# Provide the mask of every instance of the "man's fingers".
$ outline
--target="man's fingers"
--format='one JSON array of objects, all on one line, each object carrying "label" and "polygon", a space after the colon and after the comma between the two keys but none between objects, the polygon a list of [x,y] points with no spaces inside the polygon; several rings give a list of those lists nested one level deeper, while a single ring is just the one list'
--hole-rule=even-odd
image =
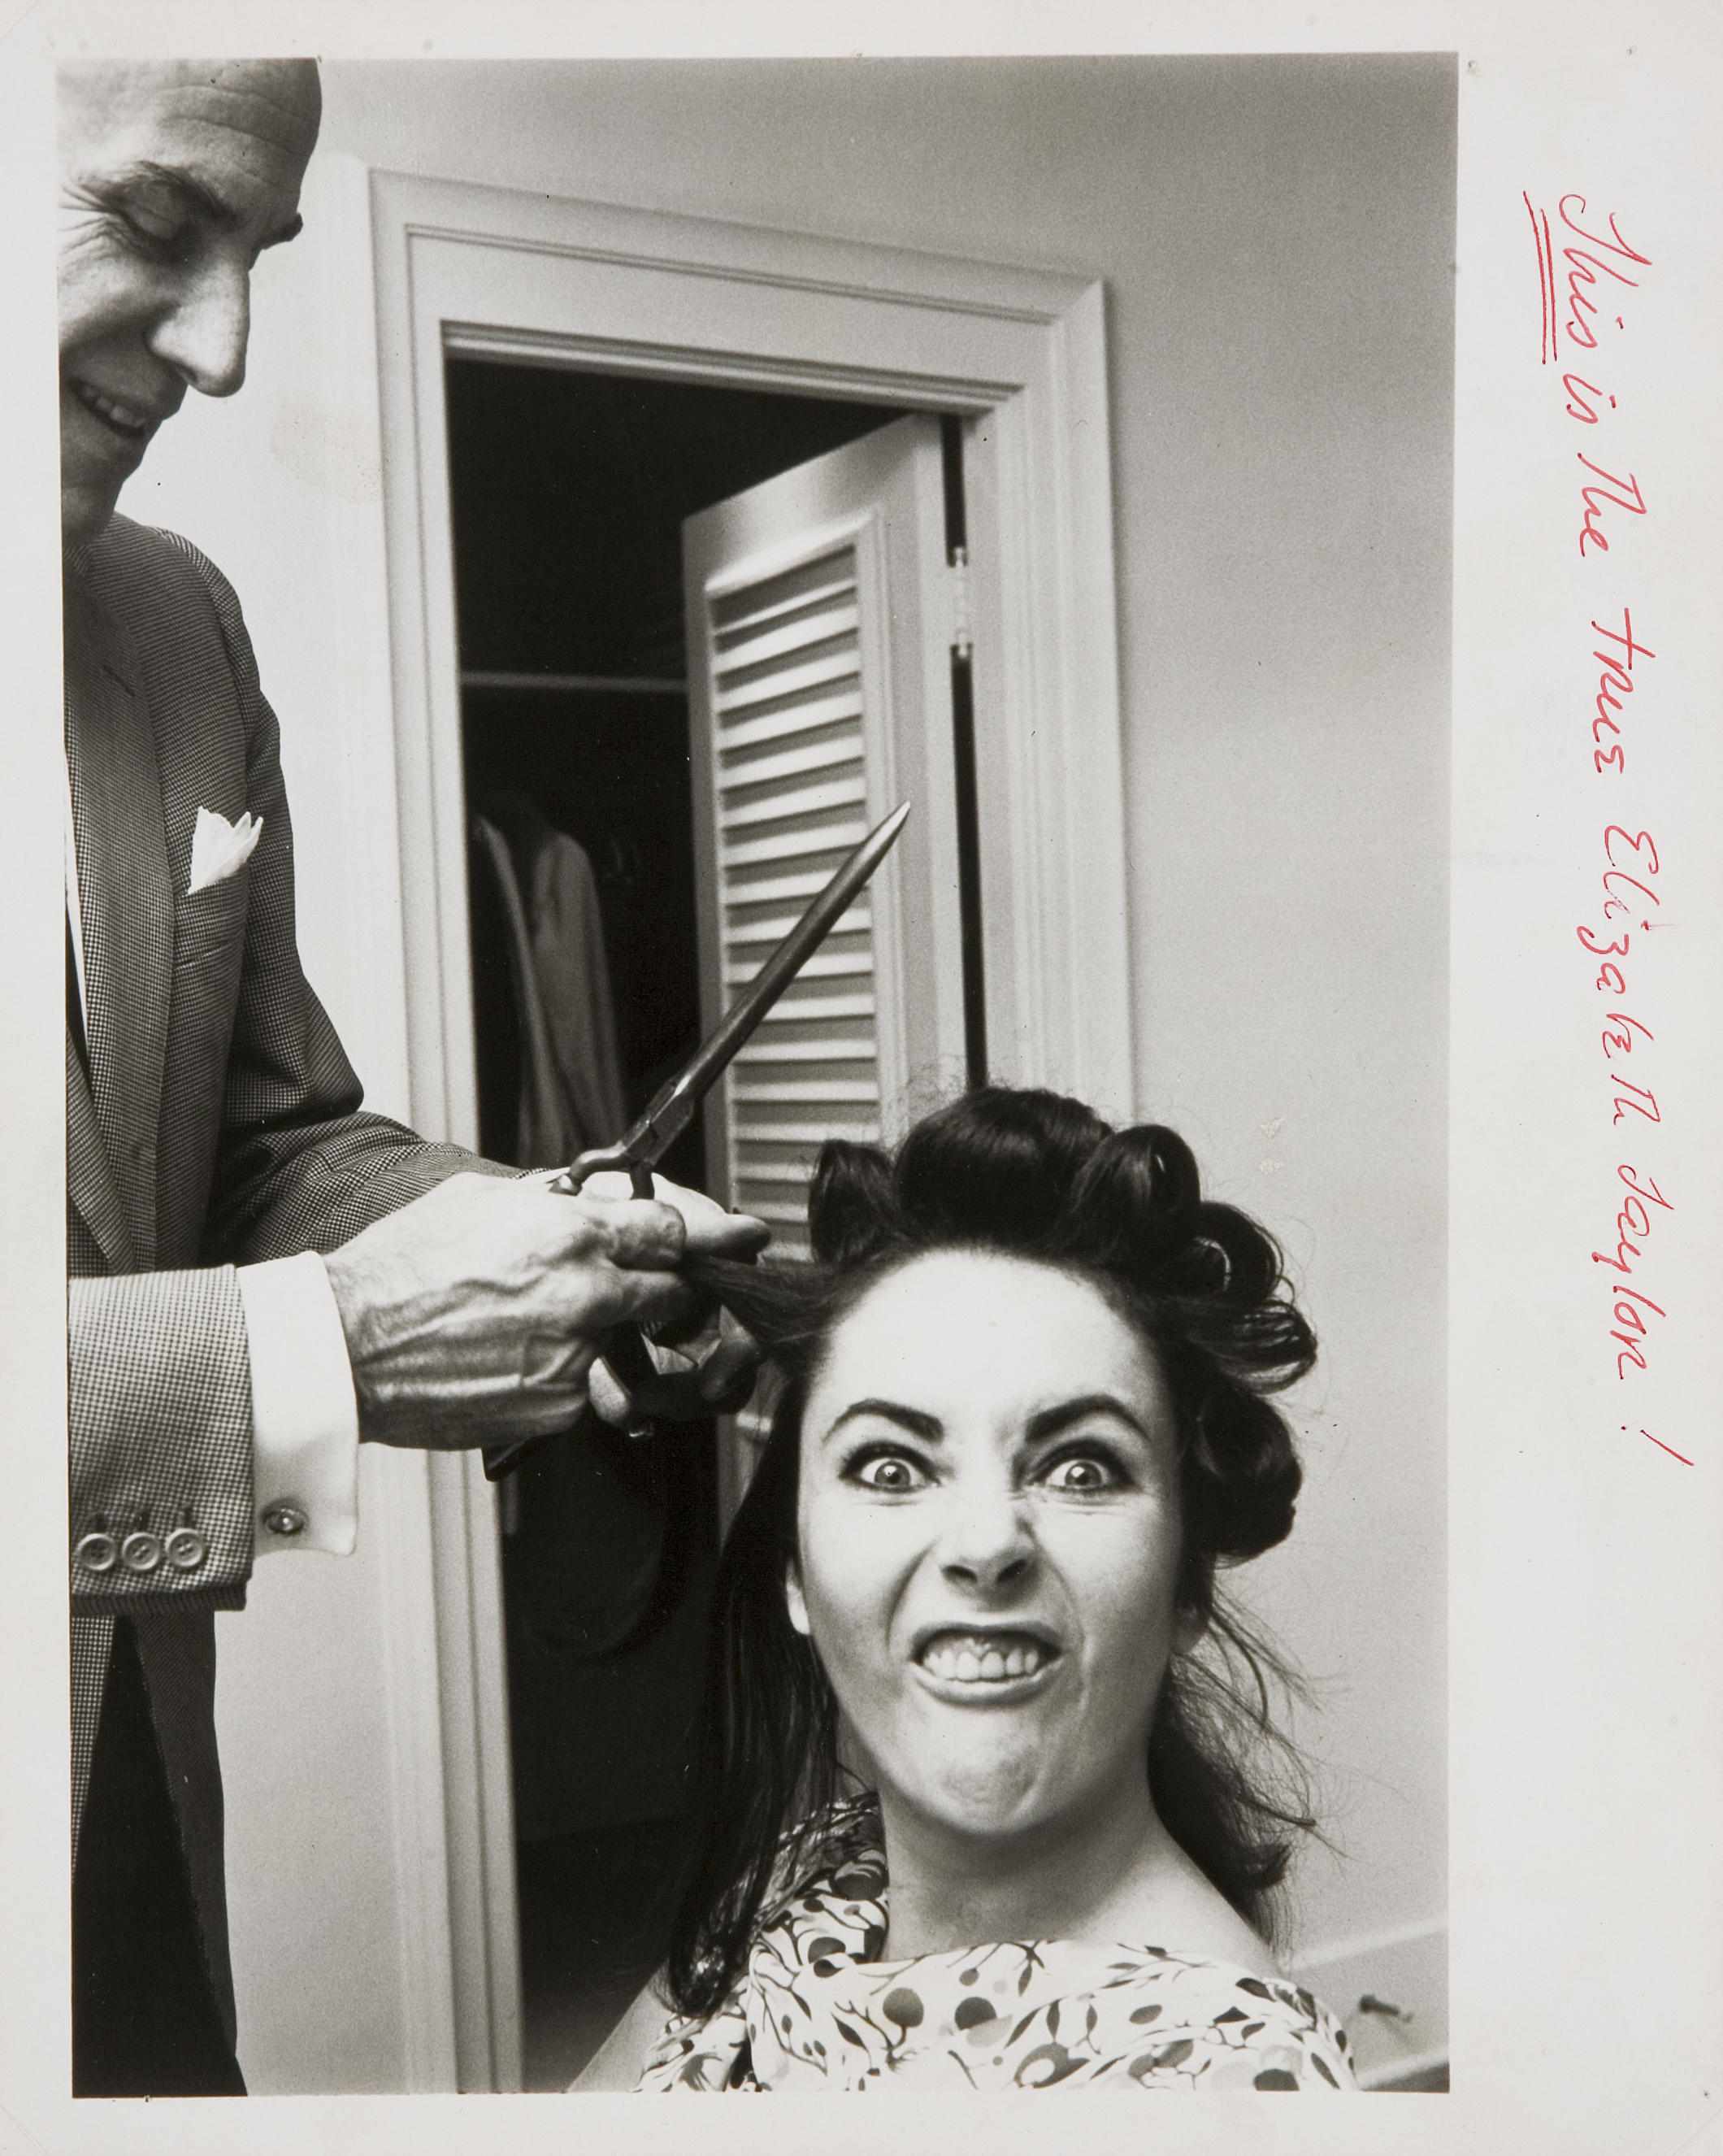
[{"label": "man's fingers", "polygon": [[629,1321],[659,1337],[675,1330],[699,1311],[699,1300],[695,1289],[672,1272],[660,1270],[628,1270],[618,1268],[609,1274],[603,1324]]},{"label": "man's fingers", "polygon": [[673,1207],[652,1199],[612,1201],[599,1199],[583,1209],[602,1229],[611,1263],[625,1270],[669,1270],[680,1262],[686,1244],[686,1232],[681,1214]]},{"label": "man's fingers", "polygon": [[744,1260],[758,1255],[771,1240],[772,1231],[764,1221],[745,1213],[726,1213],[715,1209],[687,1215],[687,1250],[692,1254]]},{"label": "man's fingers", "polygon": [[657,1374],[649,1379],[623,1383],[606,1357],[594,1363],[588,1383],[592,1405],[605,1421],[629,1429],[644,1420],[685,1421],[738,1411],[750,1399],[760,1358],[757,1343],[726,1311],[716,1332],[715,1343],[697,1359],[668,1349],[657,1342],[651,1343]]}]

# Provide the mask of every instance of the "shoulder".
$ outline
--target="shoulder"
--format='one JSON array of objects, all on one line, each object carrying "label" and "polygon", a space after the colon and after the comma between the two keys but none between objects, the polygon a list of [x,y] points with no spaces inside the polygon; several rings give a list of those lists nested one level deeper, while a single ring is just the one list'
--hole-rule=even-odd
[{"label": "shoulder", "polygon": [[1356,2082],[1345,2031],[1310,1992],[1283,1977],[1263,1977],[1236,1965],[1152,1949],[1129,1950],[1130,1960],[1115,1964],[1109,1989],[1116,1989],[1120,2003],[1141,1999],[1129,2014],[1132,2043],[1123,2061],[1126,2076],[1145,2087],[1199,2087],[1213,2090],[1252,2089],[1262,2092],[1354,2088]]},{"label": "shoulder", "polygon": [[144,525],[115,514],[98,536],[74,553],[74,566],[99,588],[130,584],[152,584],[162,588],[231,593],[231,588],[216,565],[192,542],[176,531]]},{"label": "shoulder", "polygon": [[201,621],[231,644],[244,634],[238,600],[226,577],[202,550],[178,532],[142,525],[116,514],[96,538],[75,552],[70,566],[93,595],[120,619],[134,635],[147,634],[151,626],[170,621],[179,634]]},{"label": "shoulder", "polygon": [[115,626],[148,682],[151,696],[167,706],[189,698],[200,704],[224,681],[232,684],[244,708],[254,719],[261,697],[256,664],[238,599],[221,569],[198,547],[179,533],[139,524],[116,515],[95,541],[79,549],[69,558],[68,593],[78,588]]},{"label": "shoulder", "polygon": [[771,1882],[762,1900],[759,1925],[768,1923],[797,1897],[823,1889],[852,1899],[875,1899],[884,1892],[887,1882],[883,1835],[876,1796],[870,1791],[838,1800],[792,1825],[781,1837]]}]

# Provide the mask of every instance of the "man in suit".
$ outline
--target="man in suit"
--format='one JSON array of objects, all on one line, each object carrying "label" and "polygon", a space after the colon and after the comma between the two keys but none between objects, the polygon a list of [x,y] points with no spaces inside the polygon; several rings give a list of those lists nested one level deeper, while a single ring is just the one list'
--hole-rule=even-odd
[{"label": "man in suit", "polygon": [[231,395],[244,380],[249,275],[262,251],[295,236],[300,185],[318,130],[318,78],[309,63],[219,63],[69,67],[61,80],[60,409],[65,599],[70,1474],[74,1796],[74,2089],[85,2094],[240,2093],[222,1867],[222,1799],[213,1717],[215,1610],[240,1609],[256,1553],[351,1547],[357,1441],[459,1447],[567,1429],[590,1403],[611,1414],[700,1413],[734,1389],[746,1350],[730,1340],[631,1401],[595,1361],[605,1330],[623,1320],[690,1322],[677,1265],[685,1250],[743,1254],[765,1236],[690,1193],[563,1198],[359,1110],[360,1089],[295,953],[291,835],[276,734],[233,592],[193,546],[115,516],[118,493],[187,391]]}]

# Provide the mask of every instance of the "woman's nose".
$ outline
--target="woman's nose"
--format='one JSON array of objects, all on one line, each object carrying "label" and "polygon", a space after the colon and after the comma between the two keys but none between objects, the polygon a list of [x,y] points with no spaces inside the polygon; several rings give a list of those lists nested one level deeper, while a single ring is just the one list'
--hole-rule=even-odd
[{"label": "woman's nose", "polygon": [[187,283],[171,307],[158,321],[150,339],[151,347],[199,393],[218,398],[232,395],[244,384],[249,338],[249,266],[237,260],[206,263]]},{"label": "woman's nose", "polygon": [[971,1589],[991,1593],[1020,1581],[1033,1566],[1035,1547],[1024,1505],[1013,1491],[992,1486],[969,1491],[952,1491],[948,1498],[949,1508],[940,1541],[939,1562],[945,1576]]}]

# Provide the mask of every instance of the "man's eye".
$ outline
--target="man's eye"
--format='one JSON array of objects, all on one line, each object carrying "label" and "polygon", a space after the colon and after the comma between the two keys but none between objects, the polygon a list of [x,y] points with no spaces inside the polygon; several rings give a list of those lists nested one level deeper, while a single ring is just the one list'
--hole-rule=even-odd
[{"label": "man's eye", "polygon": [[1052,1462],[1041,1476],[1044,1486],[1074,1495],[1085,1495],[1118,1487],[1123,1479],[1115,1463],[1102,1452],[1087,1450],[1064,1454]]},{"label": "man's eye", "polygon": [[850,1462],[846,1471],[849,1476],[864,1487],[889,1494],[904,1493],[923,1486],[927,1477],[919,1465],[901,1453],[880,1451],[859,1456]]},{"label": "man's eye", "polygon": [[189,250],[195,236],[193,228],[183,217],[164,207],[135,200],[126,203],[119,213],[129,239],[146,252],[161,259],[172,259]]}]

